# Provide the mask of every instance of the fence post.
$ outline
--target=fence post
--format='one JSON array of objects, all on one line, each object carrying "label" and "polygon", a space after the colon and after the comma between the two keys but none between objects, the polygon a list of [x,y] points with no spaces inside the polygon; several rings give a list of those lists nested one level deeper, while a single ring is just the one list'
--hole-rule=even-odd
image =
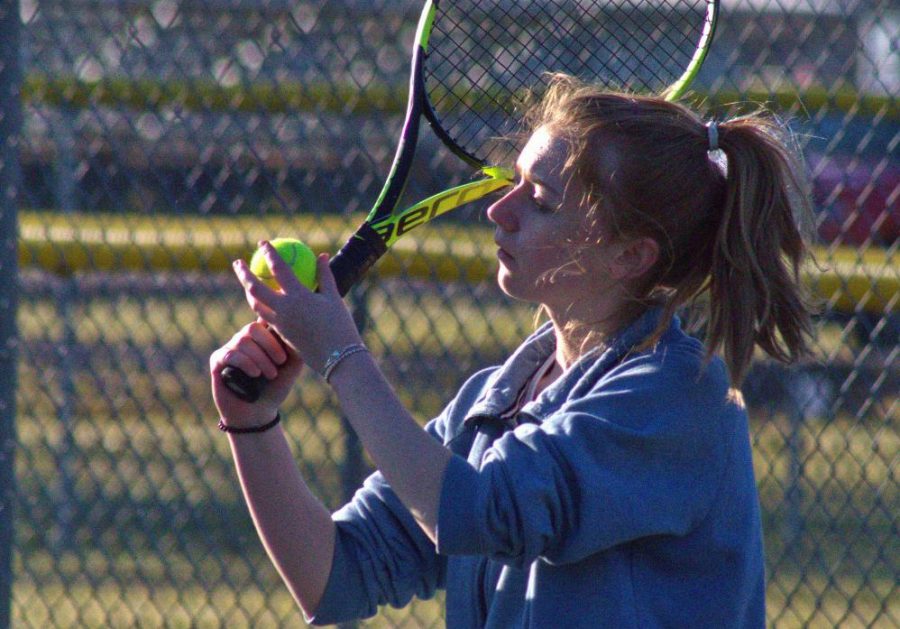
[{"label": "fence post", "polygon": [[[342,499],[345,503],[352,499],[353,495],[360,486],[366,473],[366,466],[362,444],[346,417],[342,416],[341,421],[344,444],[344,459],[341,470]],[[365,331],[368,320],[368,284],[364,282],[361,286],[355,287],[350,293],[348,297],[352,315],[360,334],[364,339]],[[346,622],[338,625],[339,629],[356,629],[358,622]]]},{"label": "fence post", "polygon": [[53,167],[54,183],[54,201],[56,206],[61,212],[68,213],[74,212],[80,204],[77,203],[78,191],[75,172],[77,167],[76,143],[74,130],[77,124],[76,120],[77,112],[73,107],[64,106],[60,108],[54,131],[56,137],[57,157]]},{"label": "fence post", "polygon": [[73,470],[78,456],[76,443],[74,437],[74,411],[77,395],[74,382],[74,374],[77,367],[73,358],[77,348],[77,338],[75,330],[79,292],[76,278],[70,274],[60,275],[60,286],[53,292],[63,328],[62,340],[58,349],[58,366],[60,382],[60,400],[57,409],[62,435],[60,446],[56,456],[58,475],[58,487],[55,497],[59,529],[54,537],[55,549],[57,558],[61,557],[63,552],[74,548],[77,503]]},{"label": "fence post", "polygon": [[[344,441],[345,456],[341,471],[342,499],[346,502],[352,498],[366,476],[367,470],[362,444],[346,417],[342,417],[342,429]],[[369,316],[368,309],[368,284],[364,283],[350,292],[349,301],[351,313],[360,335],[364,338]]]},{"label": "fence post", "polygon": [[0,627],[11,626],[12,586],[12,563],[14,532],[15,477],[14,458],[16,439],[15,424],[16,412],[15,403],[17,368],[17,331],[16,327],[18,280],[17,266],[18,238],[17,213],[20,180],[18,155],[22,116],[21,107],[21,70],[19,66],[20,42],[19,0],[0,0]]}]

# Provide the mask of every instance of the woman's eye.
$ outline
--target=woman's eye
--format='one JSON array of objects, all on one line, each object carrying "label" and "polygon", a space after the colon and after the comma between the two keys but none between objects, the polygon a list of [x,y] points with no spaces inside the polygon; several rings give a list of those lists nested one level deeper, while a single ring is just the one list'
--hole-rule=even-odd
[{"label": "woman's eye", "polygon": [[551,213],[556,211],[556,207],[544,202],[538,198],[532,195],[531,199],[536,208],[540,211],[546,213]]},{"label": "woman's eye", "polygon": [[[528,186],[531,188],[529,198],[533,205],[542,213],[552,213],[557,211],[558,207],[552,204],[546,203],[537,196],[536,196],[534,187],[530,182],[519,177],[513,183],[513,189],[518,189],[524,186]],[[503,189],[502,194],[506,194],[510,189]]]}]

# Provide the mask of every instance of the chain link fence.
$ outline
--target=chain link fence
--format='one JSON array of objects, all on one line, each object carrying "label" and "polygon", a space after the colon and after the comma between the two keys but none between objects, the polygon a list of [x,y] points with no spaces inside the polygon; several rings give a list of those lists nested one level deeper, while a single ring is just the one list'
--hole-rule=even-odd
[{"label": "chain link fence", "polygon": [[[17,311],[17,362],[5,361],[0,398],[15,399],[14,413],[0,416],[0,436],[15,440],[15,483],[4,479],[0,539],[12,538],[11,558],[0,565],[0,622],[18,627],[303,626],[302,619],[255,537],[208,392],[207,357],[250,316],[227,261],[249,254],[258,238],[298,234],[318,249],[334,251],[373,202],[388,168],[405,104],[408,55],[420,3],[403,0],[5,0],[1,18],[0,93],[19,97],[0,99],[4,226],[19,224],[19,269],[0,258],[3,314]],[[791,120],[813,175],[821,263],[807,275],[826,307],[817,324],[817,359],[791,372],[760,359],[746,384],[768,551],[768,619],[774,627],[900,627],[900,552],[898,306],[900,214],[900,9],[894,0],[725,0],[716,41],[695,88],[711,110],[761,101]],[[348,297],[368,343],[409,407],[423,422],[435,414],[464,377],[507,354],[533,327],[532,309],[505,301],[492,283],[488,225],[476,206],[410,238]],[[327,505],[339,507],[369,470],[369,464],[325,387],[308,376],[290,399],[285,415],[300,467]],[[470,176],[425,133],[409,199]],[[415,601],[404,610],[388,610],[360,626],[443,627],[440,601]]]}]

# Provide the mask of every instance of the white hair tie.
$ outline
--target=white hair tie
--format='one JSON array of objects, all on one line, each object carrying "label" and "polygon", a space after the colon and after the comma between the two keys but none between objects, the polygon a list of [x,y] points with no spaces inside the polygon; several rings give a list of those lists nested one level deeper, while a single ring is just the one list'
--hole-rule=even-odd
[{"label": "white hair tie", "polygon": [[718,125],[715,121],[711,121],[705,126],[707,127],[708,141],[708,150],[710,152],[719,150],[718,135],[719,137],[718,129]]}]

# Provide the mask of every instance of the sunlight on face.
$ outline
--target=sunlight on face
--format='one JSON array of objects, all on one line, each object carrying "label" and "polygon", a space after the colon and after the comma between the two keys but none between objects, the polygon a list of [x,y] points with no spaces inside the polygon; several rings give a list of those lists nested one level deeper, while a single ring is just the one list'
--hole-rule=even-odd
[{"label": "sunlight on face", "polygon": [[514,188],[488,209],[488,216],[497,226],[495,234],[499,261],[498,282],[505,292],[514,298],[552,306],[567,307],[603,280],[597,263],[602,257],[602,249],[597,243],[599,235],[588,219],[584,205],[582,187],[564,169],[570,147],[566,140],[543,126],[533,134],[520,154],[516,167],[519,178]]}]

